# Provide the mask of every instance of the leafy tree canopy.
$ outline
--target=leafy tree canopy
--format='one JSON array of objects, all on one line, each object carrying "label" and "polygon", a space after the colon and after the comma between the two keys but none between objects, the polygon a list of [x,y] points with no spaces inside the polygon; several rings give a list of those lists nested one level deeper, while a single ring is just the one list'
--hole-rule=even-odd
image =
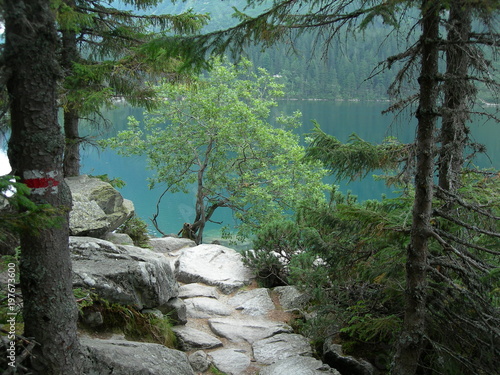
[{"label": "leafy tree canopy", "polygon": [[251,63],[244,60],[235,67],[217,60],[213,64],[213,69],[209,75],[194,78],[192,82],[184,84],[174,84],[167,82],[157,87],[158,97],[162,98],[159,108],[146,112],[145,129],[141,127],[137,120],[130,118],[129,129],[104,143],[116,149],[123,155],[147,154],[149,168],[157,171],[150,185],[164,184],[170,192],[185,191],[195,183],[197,187],[196,217],[191,225],[200,242],[204,225],[217,207],[230,207],[239,223],[239,235],[248,236],[251,230],[263,222],[278,219],[294,210],[300,202],[306,198],[320,201],[324,199],[323,191],[325,187],[321,181],[325,174],[318,161],[304,162],[305,151],[291,129],[299,126],[300,112],[290,116],[279,115],[274,118],[275,124],[271,125],[269,121],[277,97],[283,95],[283,87],[263,69],[253,71]]}]

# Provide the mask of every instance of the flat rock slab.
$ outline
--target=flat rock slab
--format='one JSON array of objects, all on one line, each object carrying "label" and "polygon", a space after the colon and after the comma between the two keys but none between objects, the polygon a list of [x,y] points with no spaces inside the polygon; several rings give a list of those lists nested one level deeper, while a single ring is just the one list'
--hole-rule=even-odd
[{"label": "flat rock slab", "polygon": [[247,291],[242,291],[238,292],[235,296],[229,299],[228,303],[232,306],[234,306],[236,310],[241,310],[245,314],[252,316],[260,316],[265,315],[276,308],[269,295],[268,289],[264,288],[259,288]]},{"label": "flat rock slab", "polygon": [[178,298],[182,298],[205,297],[219,299],[219,294],[216,287],[210,286],[205,285],[197,283],[192,283],[190,284],[186,284],[179,287],[179,293]]},{"label": "flat rock slab", "polygon": [[311,357],[294,356],[283,359],[269,366],[262,369],[258,375],[323,375],[327,374],[342,375],[336,370],[332,369],[327,365],[323,364],[322,362]]},{"label": "flat rock slab", "polygon": [[187,318],[197,318],[201,319],[210,318],[216,316],[227,316],[231,315],[235,311],[232,308],[218,301],[217,299],[205,297],[196,297],[194,298],[189,298],[184,300],[186,305],[187,313]]},{"label": "flat rock slab", "polygon": [[184,283],[195,283],[200,282],[208,285],[217,286],[222,293],[228,294],[246,285],[250,284],[253,274],[250,269],[243,264],[241,255],[234,250],[223,246],[211,244],[207,244],[185,249],[175,263],[175,269],[177,280]]},{"label": "flat rock slab", "polygon": [[150,238],[149,242],[154,252],[163,253],[168,253],[176,251],[182,249],[196,246],[195,242],[191,240],[186,238],[164,237],[160,238]]},{"label": "flat rock slab", "polygon": [[84,372],[88,375],[131,375],[196,375],[190,365],[186,354],[180,351],[171,349],[159,344],[145,343],[136,342],[121,340],[108,340],[94,339],[86,337],[81,337],[80,340],[83,347],[88,351],[91,361],[91,368]]},{"label": "flat rock slab", "polygon": [[294,356],[312,356],[312,350],[308,339],[301,335],[295,334],[279,334],[274,336],[254,342],[253,347],[254,356],[257,362],[270,365],[282,359]]},{"label": "flat rock slab", "polygon": [[223,346],[223,344],[220,340],[213,336],[209,334],[190,327],[182,326],[176,326],[172,328],[183,351],[188,351],[200,349],[211,349]]},{"label": "flat rock slab", "polygon": [[227,318],[213,318],[208,320],[209,327],[218,336],[223,337],[235,342],[247,342],[251,343],[280,333],[291,333],[292,329],[289,325],[279,322],[270,321],[265,319],[253,318],[249,317],[245,319]]},{"label": "flat rock slab", "polygon": [[221,349],[211,352],[208,354],[212,357],[213,363],[219,370],[229,375],[241,375],[247,369],[251,362],[249,356],[243,352],[239,350],[235,349]]}]

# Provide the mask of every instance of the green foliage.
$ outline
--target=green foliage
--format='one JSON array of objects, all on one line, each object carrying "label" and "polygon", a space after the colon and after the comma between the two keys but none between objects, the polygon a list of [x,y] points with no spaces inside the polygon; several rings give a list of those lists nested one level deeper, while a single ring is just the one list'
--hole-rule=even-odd
[{"label": "green foliage", "polygon": [[184,34],[196,33],[208,20],[208,16],[196,14],[189,9],[179,14],[160,14],[153,12],[149,14],[143,12],[159,5],[160,1],[152,1],[132,0],[120,5],[102,1],[88,1],[76,2],[73,6],[62,0],[52,1],[52,6],[56,14],[58,24],[64,38],[63,53],[69,53],[73,49],[77,50],[76,55],[70,57],[70,61],[63,61],[67,70],[63,87],[61,103],[63,107],[76,109],[80,114],[99,113],[103,105],[112,105],[117,96],[125,97],[130,103],[148,106],[153,91],[146,81],[155,75],[163,75],[175,72],[177,63],[175,59],[163,58],[161,49],[155,49],[147,53],[137,51],[138,47],[167,33]]},{"label": "green foliage", "polygon": [[47,204],[38,205],[29,199],[30,190],[25,184],[17,182],[14,176],[7,175],[5,176],[0,176],[0,242],[8,241],[17,233],[23,232],[37,233],[44,229],[60,225],[62,219],[60,213],[60,208],[53,207]]},{"label": "green foliage", "polygon": [[237,67],[215,61],[211,72],[206,76],[195,78],[188,84],[174,84],[167,82],[158,87],[158,95],[162,100],[157,110],[147,111],[144,129],[134,118],[129,121],[129,130],[121,132],[114,138],[103,143],[117,150],[122,155],[146,154],[149,168],[156,172],[150,185],[165,184],[170,192],[187,191],[195,182],[197,187],[196,217],[193,222],[194,227],[207,220],[218,207],[230,207],[238,221],[239,236],[246,237],[262,223],[279,219],[296,208],[303,199],[322,200],[324,186],[321,181],[324,173],[318,162],[304,162],[305,152],[290,129],[299,125],[299,114],[277,117],[275,127],[268,123],[271,108],[277,105],[275,98],[281,95],[283,87],[263,69],[253,70],[249,61],[242,61]]},{"label": "green foliage", "polygon": [[271,288],[276,286],[287,285],[288,275],[285,260],[281,258],[278,253],[274,253],[261,250],[247,250],[243,252],[243,260],[244,264],[253,270],[256,275],[257,281],[261,286]]},{"label": "green foliage", "polygon": [[409,160],[412,154],[412,146],[399,143],[395,138],[387,138],[381,145],[374,145],[359,138],[356,134],[352,134],[346,144],[343,144],[334,137],[325,133],[320,129],[319,124],[315,123],[315,127],[310,144],[307,150],[307,157],[317,160],[321,160],[330,171],[336,176],[337,180],[346,180],[351,181],[365,178],[369,172],[377,170],[394,170],[398,168],[404,160]]},{"label": "green foliage", "polygon": [[139,217],[135,215],[129,219],[117,229],[117,232],[126,234],[130,236],[133,241],[134,245],[139,247],[146,248],[150,247],[149,241],[150,237],[148,233],[148,228],[147,224]]},{"label": "green foliage", "polygon": [[356,305],[351,306],[348,310],[352,315],[346,326],[340,329],[340,332],[347,334],[352,338],[362,342],[369,343],[374,341],[387,343],[388,344],[393,344],[397,337],[401,328],[402,322],[401,318],[395,315],[374,316],[366,305],[366,301],[359,301]]},{"label": "green foliage", "polygon": [[216,367],[213,365],[211,365],[208,371],[210,371],[208,372],[214,375],[225,375],[227,374],[221,371]]},{"label": "green foliage", "polygon": [[[409,240],[412,216],[412,189],[396,198],[358,203],[354,197],[341,194],[333,189],[330,202],[304,204],[297,213],[295,222],[270,223],[256,234],[256,249],[261,249],[253,259],[247,255],[247,262],[256,270],[266,270],[278,260],[287,282],[308,291],[313,298],[308,310],[315,318],[296,322],[296,329],[320,343],[328,336],[333,336],[343,347],[344,351],[373,361],[392,357],[402,325],[405,283],[405,261]],[[498,351],[492,346],[482,347],[484,342],[496,342],[500,336],[497,327],[500,318],[498,314],[499,289],[498,230],[500,180],[495,174],[466,172],[458,195],[435,199],[435,216],[431,222],[434,231],[440,235],[430,242],[428,281],[428,298],[427,335],[433,349],[423,360],[426,365],[447,374],[466,374],[480,355],[482,368],[493,368]],[[454,216],[448,216],[445,207],[453,207]],[[449,337],[460,338],[450,341]]]}]

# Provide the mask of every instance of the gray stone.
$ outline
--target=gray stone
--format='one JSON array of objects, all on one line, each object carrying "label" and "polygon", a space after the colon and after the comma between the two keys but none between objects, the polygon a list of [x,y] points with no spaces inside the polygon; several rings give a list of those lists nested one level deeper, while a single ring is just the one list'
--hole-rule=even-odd
[{"label": "gray stone", "polygon": [[269,295],[268,289],[264,288],[260,288],[247,291],[242,291],[238,292],[235,296],[229,299],[228,303],[232,306],[234,306],[237,310],[241,310],[245,314],[253,316],[260,316],[265,315],[269,312],[275,309],[275,306],[271,299]]},{"label": "gray stone", "polygon": [[105,235],[103,239],[118,245],[134,245],[132,238],[129,235],[125,233],[116,233],[112,232],[105,234]]},{"label": "gray stone", "polygon": [[160,307],[162,313],[166,314],[177,324],[181,324],[183,325],[187,323],[187,310],[185,302],[181,299],[176,297],[169,300],[166,305]]},{"label": "gray stone", "polygon": [[185,353],[177,350],[170,349],[162,345],[149,343],[143,343],[120,340],[104,340],[81,337],[80,341],[84,349],[86,349],[90,357],[89,366],[84,373],[88,375],[131,375],[195,375],[191,366]]},{"label": "gray stone", "polygon": [[324,355],[323,356],[323,360],[332,367],[344,374],[357,375],[373,375],[376,371],[373,365],[367,361],[343,354],[342,346],[334,343],[332,338],[328,338],[324,343],[323,348]]},{"label": "gray stone", "polygon": [[288,357],[262,369],[258,375],[322,375],[328,374],[341,375],[339,372],[324,364],[320,361],[311,357],[294,356],[292,357]]},{"label": "gray stone", "polygon": [[223,345],[221,341],[217,338],[209,334],[190,327],[182,326],[174,326],[172,329],[176,336],[178,340],[180,346],[183,350],[188,351],[199,349],[210,349],[219,347]]},{"label": "gray stone", "polygon": [[301,292],[294,286],[279,286],[281,287],[276,287],[272,290],[278,295],[279,302],[284,310],[304,309],[309,301],[310,301],[311,297],[308,293]]},{"label": "gray stone", "polygon": [[210,286],[205,285],[197,283],[193,283],[189,284],[181,285],[179,289],[179,298],[205,297],[219,299],[219,294],[216,287]]},{"label": "gray stone", "polygon": [[241,351],[236,349],[220,349],[209,353],[212,358],[213,364],[221,371],[228,375],[241,375],[247,369],[251,362],[249,356]]},{"label": "gray stone", "polygon": [[295,334],[280,334],[254,342],[253,347],[254,356],[257,362],[265,364],[271,364],[288,357],[295,356],[312,356],[312,349],[308,339],[301,335]]},{"label": "gray stone", "polygon": [[234,318],[212,318],[208,320],[209,326],[214,333],[221,337],[223,337],[235,342],[247,342],[252,343],[258,340],[272,336],[279,333],[292,333],[292,328],[286,324],[280,322],[270,321],[265,319],[253,318],[238,319]]},{"label": "gray stone", "polygon": [[188,318],[202,318],[200,319],[208,318],[216,316],[227,316],[231,315],[235,310],[213,298],[201,297],[196,297],[194,298],[190,298],[183,300],[186,304]]},{"label": "gray stone", "polygon": [[125,246],[115,245],[108,241],[86,237],[71,237],[69,242],[73,269],[73,286],[91,289],[101,297],[113,303],[119,303],[129,305],[135,305],[138,309],[149,308],[160,308],[165,306],[170,299],[178,295],[178,286],[169,263],[163,256],[144,249],[131,246]]},{"label": "gray stone", "polygon": [[106,215],[96,202],[90,201],[85,197],[78,194],[73,194],[72,196],[73,202],[70,214],[69,226],[70,224],[70,235],[80,236],[87,235],[93,237],[98,237],[103,235],[110,230],[110,223]]},{"label": "gray stone", "polygon": [[162,238],[151,238],[149,241],[153,251],[160,253],[168,253],[176,251],[184,248],[193,247],[197,244],[192,240],[185,238],[164,237]]},{"label": "gray stone", "polygon": [[250,269],[243,264],[241,255],[233,249],[218,245],[200,245],[195,247],[185,249],[175,263],[175,268],[178,281],[185,283],[193,283],[200,282],[208,285],[217,286],[222,293],[228,294],[250,283],[253,275]]},{"label": "gray stone", "polygon": [[211,364],[211,362],[208,356],[204,351],[200,350],[197,351],[188,356],[189,361],[194,371],[198,372],[202,372],[207,371]]},{"label": "gray stone", "polygon": [[108,183],[103,181],[98,178],[93,178],[86,175],[81,176],[65,178],[65,180],[69,187],[72,195],[73,205],[70,215],[70,234],[74,236],[87,236],[100,237],[116,229],[135,213],[132,201],[124,200],[119,192]]}]

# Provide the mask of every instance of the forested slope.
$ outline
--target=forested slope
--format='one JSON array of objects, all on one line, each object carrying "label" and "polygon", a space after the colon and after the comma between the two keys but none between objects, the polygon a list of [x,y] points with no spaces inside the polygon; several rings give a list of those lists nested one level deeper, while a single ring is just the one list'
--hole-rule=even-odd
[{"label": "forested slope", "polygon": [[[356,36],[343,34],[333,39],[327,51],[322,41],[317,41],[312,34],[301,34],[291,48],[291,43],[276,44],[271,48],[264,50],[259,46],[252,46],[245,49],[245,54],[255,66],[266,68],[272,75],[280,75],[286,85],[286,97],[300,99],[381,100],[388,99],[387,91],[398,70],[397,66],[380,74],[376,74],[380,62],[404,50],[409,33],[409,28],[414,22],[408,13],[400,20],[401,26],[399,32],[392,27],[376,21],[362,33],[357,33]],[[206,32],[227,28],[237,24],[237,19],[232,17],[234,12],[233,7],[250,15],[257,15],[264,9],[262,5],[254,9],[245,10],[246,0],[217,0],[205,1],[187,0],[173,4],[170,0],[166,0],[155,9],[157,14],[166,13],[175,14],[191,9],[198,13],[210,13],[211,20],[205,28]],[[492,100],[487,93],[480,90],[480,98],[487,101]]]}]

